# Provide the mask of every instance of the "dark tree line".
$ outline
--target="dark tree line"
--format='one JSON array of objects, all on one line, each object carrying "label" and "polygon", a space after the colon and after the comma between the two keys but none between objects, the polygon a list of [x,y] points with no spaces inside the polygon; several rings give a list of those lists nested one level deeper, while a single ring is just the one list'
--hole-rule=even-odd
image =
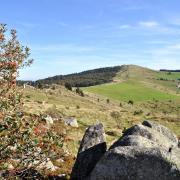
[{"label": "dark tree line", "polygon": [[164,69],[160,69],[160,71],[167,72],[180,72],[180,70],[170,70]]},{"label": "dark tree line", "polygon": [[[44,79],[38,80],[34,82],[30,81],[29,82],[28,84],[33,86],[37,86],[39,83],[43,85],[47,84],[49,85],[54,84],[67,85],[67,83],[73,87],[84,87],[97,85],[112,82],[113,80],[113,76],[114,78],[121,68],[121,66],[116,66],[114,67],[110,67],[102,68],[86,71],[80,73],[76,73],[67,75],[59,75],[52,77],[51,77]],[[23,81],[19,81],[20,84],[24,83]],[[28,82],[27,80],[26,82]]]}]

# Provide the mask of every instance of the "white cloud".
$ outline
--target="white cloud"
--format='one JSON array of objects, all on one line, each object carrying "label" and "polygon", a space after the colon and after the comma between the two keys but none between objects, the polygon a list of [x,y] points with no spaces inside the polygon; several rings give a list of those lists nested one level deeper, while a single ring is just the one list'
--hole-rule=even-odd
[{"label": "white cloud", "polygon": [[174,44],[166,46],[165,46],[161,48],[152,50],[152,56],[151,67],[155,69],[165,68],[166,69],[180,69],[180,59],[179,61],[180,53],[180,44]]},{"label": "white cloud", "polygon": [[174,69],[172,70],[180,69],[180,65],[179,61],[178,63],[179,59],[172,58],[160,57],[163,59],[159,59],[157,58],[152,60],[151,65],[149,67],[153,69],[159,70],[160,69]]},{"label": "white cloud", "polygon": [[159,23],[155,21],[142,21],[138,23],[141,27],[150,28],[151,28],[159,26]]},{"label": "white cloud", "polygon": [[118,29],[128,29],[132,27],[132,26],[128,24],[126,24],[118,26]]},{"label": "white cloud", "polygon": [[180,50],[180,43],[176,44],[174,44],[169,46],[168,48],[171,50]]}]

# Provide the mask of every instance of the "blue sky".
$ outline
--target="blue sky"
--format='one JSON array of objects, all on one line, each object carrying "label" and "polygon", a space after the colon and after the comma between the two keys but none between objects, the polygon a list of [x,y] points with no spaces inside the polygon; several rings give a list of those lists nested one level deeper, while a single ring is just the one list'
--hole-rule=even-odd
[{"label": "blue sky", "polygon": [[180,0],[31,0],[27,1],[23,0],[1,0],[0,22],[8,24],[8,27],[17,29],[19,38],[24,45],[28,45],[31,49],[31,56],[35,61],[31,68],[21,71],[20,75],[20,79],[33,80],[60,74],[66,74],[101,67],[125,64],[135,64],[155,69],[165,68],[176,69],[180,69]]}]

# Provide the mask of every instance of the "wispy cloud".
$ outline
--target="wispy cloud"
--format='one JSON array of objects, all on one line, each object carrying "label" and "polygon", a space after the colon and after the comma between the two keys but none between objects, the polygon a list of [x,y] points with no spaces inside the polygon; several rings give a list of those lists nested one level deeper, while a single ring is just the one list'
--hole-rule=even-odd
[{"label": "wispy cloud", "polygon": [[138,23],[139,25],[139,26],[147,28],[152,28],[160,26],[158,25],[160,24],[156,21],[142,21]]},{"label": "wispy cloud", "polygon": [[156,69],[159,68],[164,68],[175,69],[179,69],[180,67],[180,63],[179,59],[180,55],[180,44],[170,44],[172,45],[167,45],[163,47],[150,50],[151,52],[151,67]]},{"label": "wispy cloud", "polygon": [[119,29],[129,29],[133,27],[129,24],[124,24],[117,27]]},{"label": "wispy cloud", "polygon": [[[132,23],[122,24],[114,26],[117,30],[129,30],[126,32],[130,32],[132,33],[127,35],[129,36],[130,35],[139,35],[137,34],[146,35],[151,35],[149,36],[159,35],[159,37],[163,35],[175,36],[180,35],[180,29],[178,27],[174,26],[171,24],[162,23],[154,20],[155,21],[140,21]],[[124,33],[124,37],[126,34],[127,33]],[[155,39],[156,41],[158,40],[156,39]]]},{"label": "wispy cloud", "polygon": [[159,22],[155,21],[138,21],[140,22],[136,22],[131,24],[123,24],[115,26],[118,28],[116,29],[123,29],[121,30],[126,29],[138,30],[139,32],[141,31],[145,31],[146,29],[150,29],[152,30],[156,28],[156,29],[160,29],[164,28]]},{"label": "wispy cloud", "polygon": [[[163,68],[170,68],[174,69],[180,67],[180,18],[180,14],[178,10],[179,1],[175,0],[172,2],[166,2],[154,0],[147,1],[145,0],[90,0],[86,1],[82,0],[70,3],[63,1],[55,1],[58,3],[47,3],[47,8],[41,8],[41,2],[35,9],[32,5],[33,14],[27,14],[22,11],[19,15],[17,11],[14,15],[13,10],[10,18],[9,13],[0,12],[1,16],[8,16],[4,19],[11,19],[16,28],[21,31],[20,36],[31,48],[32,56],[35,60],[33,67],[23,73],[22,77],[26,79],[32,77],[37,79],[58,74],[65,74],[99,67],[126,64],[136,64],[149,67],[156,69]],[[14,23],[15,16],[21,22]],[[49,9],[54,12],[46,14]],[[161,6],[161,11],[158,10]]]},{"label": "wispy cloud", "polygon": [[178,50],[179,52],[180,48],[180,43],[176,44],[175,44],[168,46],[169,51],[170,50]]}]

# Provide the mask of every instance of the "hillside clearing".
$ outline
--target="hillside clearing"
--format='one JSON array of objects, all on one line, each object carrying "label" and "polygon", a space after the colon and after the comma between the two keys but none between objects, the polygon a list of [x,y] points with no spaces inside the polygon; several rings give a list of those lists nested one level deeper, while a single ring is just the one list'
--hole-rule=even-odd
[{"label": "hillside clearing", "polygon": [[111,84],[102,85],[85,88],[83,89],[88,92],[95,93],[102,95],[115,100],[127,101],[131,100],[135,101],[139,101],[158,100],[174,100],[179,99],[179,97],[175,95],[170,94],[165,92],[163,92],[154,88],[150,87],[147,86],[142,83],[133,81],[126,81],[126,82]]}]

